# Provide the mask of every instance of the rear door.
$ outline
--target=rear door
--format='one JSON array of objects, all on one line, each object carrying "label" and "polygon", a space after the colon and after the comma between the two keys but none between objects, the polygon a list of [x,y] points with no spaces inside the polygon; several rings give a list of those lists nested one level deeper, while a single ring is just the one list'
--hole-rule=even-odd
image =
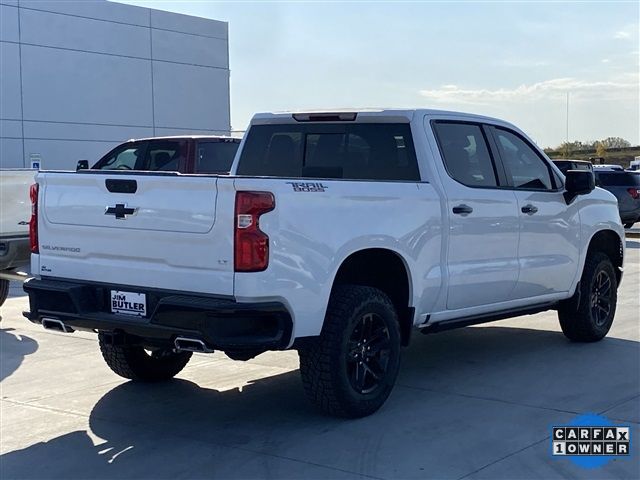
[{"label": "rear door", "polygon": [[[126,174],[86,171],[82,173],[45,173],[38,176],[40,187],[39,224],[40,253],[37,266],[41,275],[61,278],[78,279],[116,284],[231,295],[233,291],[233,184],[228,180],[218,187],[218,177],[182,176],[175,174]],[[215,209],[218,195],[229,199],[227,206],[221,199],[221,209]]]},{"label": "rear door", "polygon": [[563,195],[564,188],[560,179],[554,172],[549,163],[526,138],[516,131],[501,127],[490,127],[498,157],[503,164],[508,183],[517,199],[517,210],[520,226],[520,240],[518,250],[520,273],[518,283],[514,292],[514,298],[526,298],[567,291],[572,283],[578,267],[580,242],[579,200],[567,205]]},{"label": "rear door", "polygon": [[518,249],[519,227],[516,198],[512,191],[498,189],[504,180],[496,167],[488,146],[486,132],[482,125],[468,122],[436,120],[432,124],[443,162],[441,175],[447,200],[447,212],[449,216],[449,240],[447,262],[449,283],[447,301],[447,310],[454,310],[502,302],[510,299],[518,278]]}]

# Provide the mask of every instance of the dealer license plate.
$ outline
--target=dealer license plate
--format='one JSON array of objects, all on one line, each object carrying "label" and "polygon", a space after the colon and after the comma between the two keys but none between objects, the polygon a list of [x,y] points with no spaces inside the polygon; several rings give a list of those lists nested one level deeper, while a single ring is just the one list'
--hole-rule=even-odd
[{"label": "dealer license plate", "polygon": [[146,316],[146,294],[111,290],[111,312],[116,313],[137,316]]}]

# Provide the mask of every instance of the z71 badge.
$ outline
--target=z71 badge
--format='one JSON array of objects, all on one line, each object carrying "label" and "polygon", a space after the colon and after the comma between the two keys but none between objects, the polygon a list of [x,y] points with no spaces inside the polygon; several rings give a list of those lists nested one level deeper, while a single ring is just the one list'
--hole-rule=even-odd
[{"label": "z71 badge", "polygon": [[294,192],[325,192],[325,189],[328,187],[318,182],[285,182],[288,184],[292,185]]}]

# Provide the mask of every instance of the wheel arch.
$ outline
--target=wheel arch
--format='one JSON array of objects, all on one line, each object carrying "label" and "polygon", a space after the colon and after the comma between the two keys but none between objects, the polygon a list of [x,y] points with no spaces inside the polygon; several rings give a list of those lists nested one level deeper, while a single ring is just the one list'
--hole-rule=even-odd
[{"label": "wheel arch", "polygon": [[366,248],[350,253],[341,263],[333,280],[331,292],[339,285],[350,284],[362,285],[377,288],[387,294],[393,303],[399,317],[402,345],[409,345],[414,319],[415,310],[412,306],[412,284],[409,266],[401,254],[388,248]]},{"label": "wheel arch", "polygon": [[[607,255],[611,260],[615,268],[617,283],[619,284],[622,278],[622,272],[624,257],[624,241],[615,230],[603,229],[595,232],[590,238],[585,256],[585,260],[594,252],[601,252]],[[584,271],[584,263],[582,269]]]}]

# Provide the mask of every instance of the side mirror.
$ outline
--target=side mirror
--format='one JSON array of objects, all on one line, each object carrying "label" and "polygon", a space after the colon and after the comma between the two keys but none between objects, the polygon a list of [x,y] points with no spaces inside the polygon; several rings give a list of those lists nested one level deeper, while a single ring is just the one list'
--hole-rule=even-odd
[{"label": "side mirror", "polygon": [[588,194],[595,189],[595,176],[593,172],[588,170],[570,170],[566,172],[564,197],[567,204],[571,203],[576,196]]},{"label": "side mirror", "polygon": [[79,160],[77,163],[76,171],[85,170],[89,169],[89,164],[88,160]]}]

